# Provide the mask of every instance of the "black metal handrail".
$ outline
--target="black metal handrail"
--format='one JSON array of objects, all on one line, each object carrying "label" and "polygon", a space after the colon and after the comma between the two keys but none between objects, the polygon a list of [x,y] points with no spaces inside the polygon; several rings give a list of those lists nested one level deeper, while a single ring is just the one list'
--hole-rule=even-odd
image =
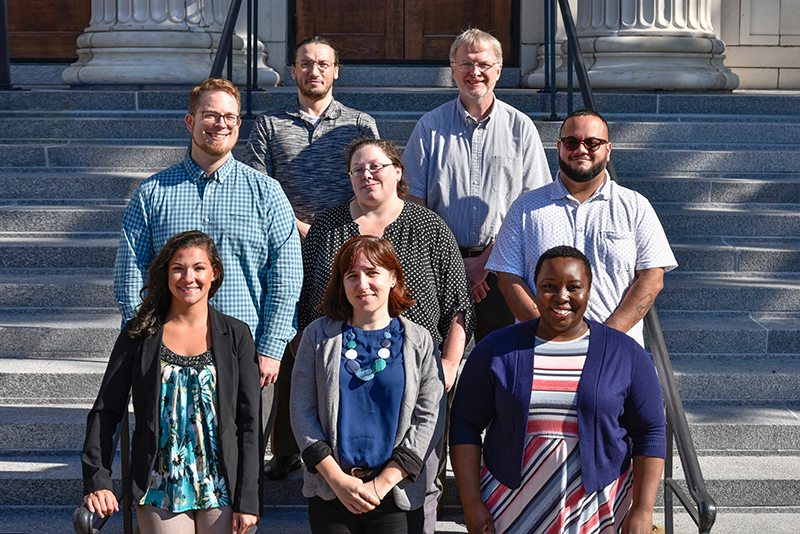
[{"label": "black metal handrail", "polygon": [[0,90],[8,90],[12,89],[10,71],[9,33],[8,25],[7,4],[7,0],[0,0]]},{"label": "black metal handrail", "polygon": [[[655,306],[652,306],[644,319],[654,363],[659,377],[666,408],[667,428],[667,457],[665,462],[664,483],[665,527],[667,534],[674,533],[672,494],[676,495],[699,529],[699,534],[709,534],[716,518],[716,504],[713,498],[708,494],[674,374]],[[568,0],[558,0],[567,37],[569,55],[567,65],[568,73],[574,67],[581,91],[584,107],[597,111],[597,107],[580,48],[580,44]],[[694,504],[686,496],[673,477],[673,437],[677,448],[688,489]],[[619,183],[612,161],[608,161],[607,169],[613,181]],[[549,34],[555,42],[555,32],[550,30]]]},{"label": "black metal handrail", "polygon": [[[121,510],[123,514],[123,524],[124,534],[133,534],[133,506],[130,493],[126,490],[130,476],[130,444],[129,417],[126,404],[126,410],[123,418],[117,427],[112,446],[116,449],[118,442],[120,447],[122,490],[118,500],[122,502]],[[93,513],[88,510],[86,504],[82,502],[73,513],[73,525],[77,534],[98,534],[108,520],[109,516],[95,520]]]},{"label": "black metal handrail", "polygon": [[[252,37],[258,35],[258,2],[254,0],[247,0],[246,78],[245,103],[245,117],[252,118],[252,91],[258,90],[258,39]],[[233,39],[235,27],[243,0],[232,0],[229,9],[223,28],[209,78],[222,78],[223,68],[227,63],[227,79],[233,81]]]}]

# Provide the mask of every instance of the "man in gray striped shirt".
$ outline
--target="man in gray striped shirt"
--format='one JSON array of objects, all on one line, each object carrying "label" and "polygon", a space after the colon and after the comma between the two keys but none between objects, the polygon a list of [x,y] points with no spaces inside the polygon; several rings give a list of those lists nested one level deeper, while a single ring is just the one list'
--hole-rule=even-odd
[{"label": "man in gray striped shirt", "polygon": [[[258,116],[252,129],[245,155],[245,163],[273,177],[280,183],[294,210],[297,226],[303,239],[315,216],[329,208],[346,202],[354,195],[347,171],[345,148],[355,139],[362,136],[378,138],[377,124],[370,115],[344,106],[335,100],[332,93],[334,79],[338,79],[339,65],[338,53],[327,39],[315,35],[301,42],[294,51],[291,69],[292,77],[297,82],[298,100],[286,108],[272,110]],[[300,467],[300,455],[289,422],[289,395],[294,358],[287,346],[278,378],[276,418],[272,436],[272,450],[274,457],[267,466],[266,477],[271,480],[282,480],[290,472]]]},{"label": "man in gray striped shirt", "polygon": [[258,116],[252,129],[245,155],[245,163],[267,174],[280,182],[294,210],[300,235],[304,238],[314,217],[326,209],[340,204],[350,199],[353,194],[345,159],[345,149],[351,141],[362,136],[379,138],[376,123],[370,115],[344,106],[333,98],[333,82],[338,78],[339,68],[338,53],[329,41],[323,37],[315,36],[302,41],[294,51],[291,71],[298,88],[298,101],[285,108],[272,110]]}]

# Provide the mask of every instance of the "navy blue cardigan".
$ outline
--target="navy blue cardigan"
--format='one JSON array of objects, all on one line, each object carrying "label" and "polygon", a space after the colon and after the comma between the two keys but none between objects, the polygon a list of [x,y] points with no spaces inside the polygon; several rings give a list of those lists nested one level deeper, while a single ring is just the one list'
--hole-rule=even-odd
[{"label": "navy blue cardigan", "polygon": [[[589,349],[578,387],[578,428],[583,484],[587,494],[600,490],[621,476],[629,467],[632,456],[644,455],[665,458],[666,441],[663,399],[654,366],[648,354],[629,336],[599,323],[587,320],[590,327]],[[459,380],[450,418],[450,445],[471,444],[481,446],[481,433],[489,425],[483,451],[484,462],[496,479],[509,488],[518,488],[522,480],[522,467],[533,375],[534,345],[538,318],[496,331],[479,343],[469,356]]]}]

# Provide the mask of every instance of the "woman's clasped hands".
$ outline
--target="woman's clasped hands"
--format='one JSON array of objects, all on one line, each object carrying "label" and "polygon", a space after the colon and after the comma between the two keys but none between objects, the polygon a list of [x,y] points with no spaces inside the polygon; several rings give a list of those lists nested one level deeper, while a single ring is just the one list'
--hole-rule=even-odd
[{"label": "woman's clasped hands", "polygon": [[355,514],[359,514],[368,512],[374,509],[380,504],[380,500],[374,492],[372,482],[364,483],[361,479],[342,472],[332,480],[330,484],[340,502],[351,512]]}]

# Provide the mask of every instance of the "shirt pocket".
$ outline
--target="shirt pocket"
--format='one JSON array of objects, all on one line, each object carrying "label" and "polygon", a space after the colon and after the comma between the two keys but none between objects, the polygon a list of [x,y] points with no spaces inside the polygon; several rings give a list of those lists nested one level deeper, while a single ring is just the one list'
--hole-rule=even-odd
[{"label": "shirt pocket", "polygon": [[490,160],[490,167],[488,175],[491,177],[491,190],[497,194],[502,195],[507,199],[512,199],[519,195],[521,188],[522,162],[522,158],[518,156],[492,156]]},{"label": "shirt pocket", "polygon": [[253,215],[238,213],[229,214],[225,232],[226,240],[231,253],[239,257],[248,258],[255,260],[259,259],[266,255],[267,245],[266,234],[259,218]]},{"label": "shirt pocket", "polygon": [[617,231],[606,231],[601,234],[601,240],[600,247],[601,255],[600,259],[607,272],[620,272],[633,273],[635,269],[637,254],[635,238],[633,232]]}]

